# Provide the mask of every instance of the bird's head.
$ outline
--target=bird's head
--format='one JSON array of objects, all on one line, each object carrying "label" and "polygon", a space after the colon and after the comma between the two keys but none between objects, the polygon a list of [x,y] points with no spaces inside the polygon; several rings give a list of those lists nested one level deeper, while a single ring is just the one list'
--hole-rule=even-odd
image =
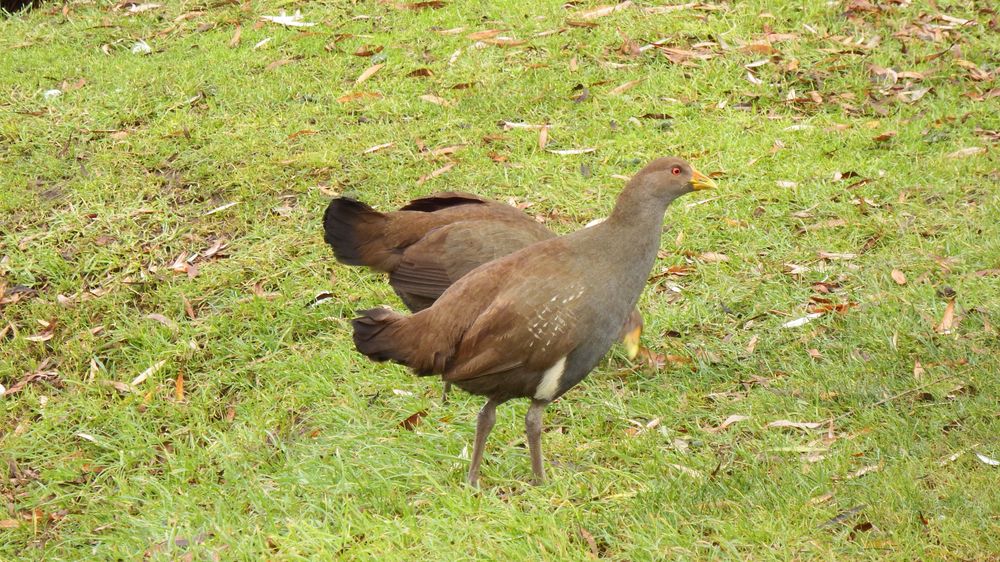
[{"label": "bird's head", "polygon": [[672,198],[694,191],[717,188],[716,184],[712,179],[698,171],[686,161],[677,157],[665,157],[656,159],[638,172],[633,180]]}]

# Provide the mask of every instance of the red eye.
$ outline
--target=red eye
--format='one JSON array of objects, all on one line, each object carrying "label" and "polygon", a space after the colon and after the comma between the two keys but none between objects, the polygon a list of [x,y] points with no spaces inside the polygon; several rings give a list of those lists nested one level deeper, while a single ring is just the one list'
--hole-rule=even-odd
[{"label": "red eye", "polygon": [[671,173],[674,175],[680,175],[681,173],[681,168],[678,166],[676,166],[672,168]]}]

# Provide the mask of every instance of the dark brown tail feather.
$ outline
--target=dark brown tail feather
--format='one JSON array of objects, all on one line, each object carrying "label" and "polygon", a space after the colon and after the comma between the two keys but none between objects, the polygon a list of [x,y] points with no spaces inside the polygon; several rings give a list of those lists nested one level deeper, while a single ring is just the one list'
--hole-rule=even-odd
[{"label": "dark brown tail feather", "polygon": [[385,307],[359,311],[360,316],[352,321],[354,342],[358,351],[377,362],[392,361],[409,367],[418,375],[428,375],[442,372],[443,365],[435,365],[436,355],[429,362],[421,360],[419,344],[420,331],[412,329],[406,322],[412,316],[405,316]]},{"label": "dark brown tail feather", "polygon": [[350,198],[336,198],[331,201],[324,214],[324,239],[331,246],[338,261],[348,265],[363,265],[379,269],[376,256],[382,252],[373,251],[370,246],[381,242],[381,233],[387,216],[361,202]]}]

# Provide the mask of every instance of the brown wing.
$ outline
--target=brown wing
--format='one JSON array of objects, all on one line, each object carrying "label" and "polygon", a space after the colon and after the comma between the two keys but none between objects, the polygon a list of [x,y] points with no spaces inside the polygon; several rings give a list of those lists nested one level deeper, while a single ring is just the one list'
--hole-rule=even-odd
[{"label": "brown wing", "polygon": [[571,353],[582,339],[577,327],[588,324],[584,318],[591,312],[585,304],[584,285],[551,278],[542,271],[522,274],[516,283],[508,284],[475,320],[463,336],[443,378],[449,381],[457,381],[495,374],[516,369],[541,372],[550,367]]},{"label": "brown wing", "polygon": [[554,234],[531,220],[529,225],[520,220],[472,220],[458,222],[435,229],[422,239],[406,249],[396,267],[390,274],[390,283],[398,293],[417,296],[435,300],[460,278],[480,265],[510,254],[541,240],[552,238]]}]

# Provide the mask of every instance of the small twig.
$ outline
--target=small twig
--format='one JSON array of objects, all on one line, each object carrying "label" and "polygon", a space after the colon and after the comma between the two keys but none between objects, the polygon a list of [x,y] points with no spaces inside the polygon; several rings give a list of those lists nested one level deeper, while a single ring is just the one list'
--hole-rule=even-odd
[{"label": "small twig", "polygon": [[[869,407],[873,408],[894,400],[906,395],[923,389],[948,379],[957,376],[953,373],[938,378],[923,385],[903,391],[887,398],[885,398],[876,402]],[[853,414],[858,411],[859,408],[853,408],[842,414],[831,419],[830,421],[836,421]]]}]

